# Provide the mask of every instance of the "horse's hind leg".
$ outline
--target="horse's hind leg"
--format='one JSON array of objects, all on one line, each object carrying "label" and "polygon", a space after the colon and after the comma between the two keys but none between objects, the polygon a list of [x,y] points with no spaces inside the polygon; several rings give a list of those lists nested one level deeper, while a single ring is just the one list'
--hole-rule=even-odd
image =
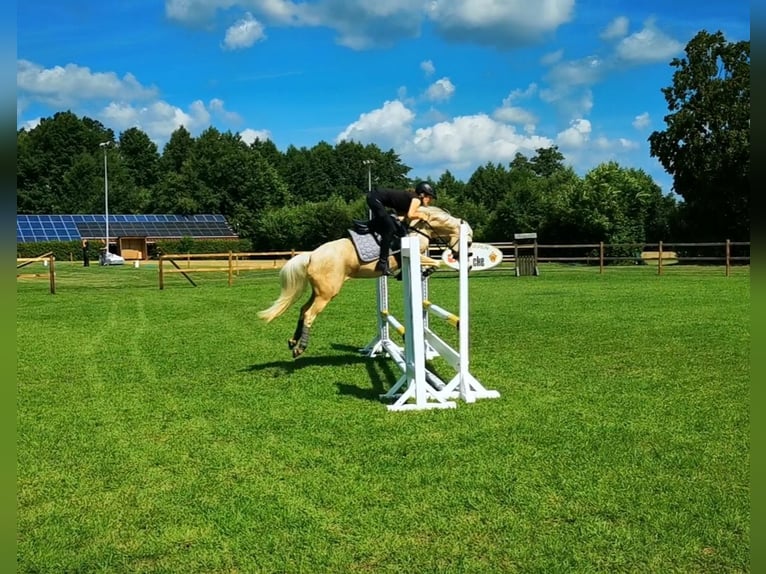
[{"label": "horse's hind leg", "polygon": [[301,308],[301,317],[298,322],[294,336],[289,343],[294,358],[300,356],[308,347],[311,328],[315,319],[331,300],[315,293],[307,303]]},{"label": "horse's hind leg", "polygon": [[305,328],[305,316],[309,308],[313,305],[315,298],[313,291],[310,298],[301,308],[295,331],[291,339],[288,340],[288,348],[293,351],[293,356],[296,357],[304,351],[308,344],[309,333]]},{"label": "horse's hind leg", "polygon": [[327,305],[340,291],[346,278],[342,273],[310,274],[309,278],[312,286],[312,296],[302,308],[300,318],[293,339],[294,343],[291,347],[294,359],[299,356],[307,349],[312,326],[317,316],[324,310]]},{"label": "horse's hind leg", "polygon": [[304,322],[301,314],[300,318],[298,320],[295,332],[292,337],[293,338],[288,339],[288,348],[291,350],[295,348],[303,331]]}]

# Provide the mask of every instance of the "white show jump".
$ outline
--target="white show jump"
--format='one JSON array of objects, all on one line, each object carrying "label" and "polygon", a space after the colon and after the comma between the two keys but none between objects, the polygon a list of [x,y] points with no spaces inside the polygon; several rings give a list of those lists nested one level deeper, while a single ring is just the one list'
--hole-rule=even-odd
[{"label": "white show jump", "polygon": [[[470,403],[482,398],[496,398],[500,396],[497,391],[487,389],[469,372],[469,319],[468,279],[469,257],[465,226],[461,224],[459,250],[459,315],[455,315],[428,300],[428,279],[422,279],[418,240],[407,237],[402,238],[401,252],[402,262],[402,279],[404,295],[404,324],[391,315],[388,308],[388,284],[386,276],[379,278],[377,291],[378,311],[378,335],[361,352],[371,357],[383,354],[390,356],[403,372],[402,376],[390,390],[380,397],[384,399],[396,399],[387,409],[394,411],[457,407],[454,398]],[[429,312],[453,325],[458,331],[458,350],[454,349],[430,329],[428,323]],[[455,376],[446,383],[425,367],[425,361],[439,355],[456,371]],[[390,337],[390,327],[404,337],[405,347],[398,346]]]}]

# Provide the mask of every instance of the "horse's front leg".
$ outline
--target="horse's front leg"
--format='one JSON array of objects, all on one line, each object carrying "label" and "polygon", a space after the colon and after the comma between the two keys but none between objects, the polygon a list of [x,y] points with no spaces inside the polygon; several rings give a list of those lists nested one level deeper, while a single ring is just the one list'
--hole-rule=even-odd
[{"label": "horse's front leg", "polygon": [[421,254],[421,266],[422,280],[427,278],[436,271],[438,267],[442,265],[442,261]]}]

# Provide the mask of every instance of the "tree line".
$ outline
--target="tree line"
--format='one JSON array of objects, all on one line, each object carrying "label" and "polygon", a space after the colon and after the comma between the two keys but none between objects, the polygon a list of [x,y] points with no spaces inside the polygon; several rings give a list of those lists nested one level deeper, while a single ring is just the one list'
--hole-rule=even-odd
[{"label": "tree line", "polygon": [[[353,220],[367,217],[365,198],[370,174],[374,185],[405,188],[414,184],[408,176],[410,169],[393,149],[385,151],[373,144],[320,142],[311,148],[291,146],[282,152],[269,140],[245,143],[238,134],[210,127],[194,138],[184,126],[175,130],[162,150],[139,128],[130,128],[117,135],[96,120],[64,110],[41,120],[37,127],[17,131],[17,212],[27,214],[103,213],[104,209],[104,179],[107,174],[110,213],[223,214],[254,250],[307,249],[343,235]],[[610,162],[602,163],[581,176],[568,166],[558,147],[537,149],[532,157],[519,153],[507,164],[487,162],[463,182],[447,171],[431,183],[439,193],[438,205],[472,223],[476,238],[487,242],[513,239],[513,233],[535,231],[545,243],[635,243],[667,241],[749,240],[749,123],[749,42],[728,43],[720,32],[713,34],[702,31],[687,44],[685,57],[672,60],[673,85],[662,90],[668,105],[665,130],[653,132],[649,139],[651,152],[673,177],[675,195],[666,195],[645,171]]]}]

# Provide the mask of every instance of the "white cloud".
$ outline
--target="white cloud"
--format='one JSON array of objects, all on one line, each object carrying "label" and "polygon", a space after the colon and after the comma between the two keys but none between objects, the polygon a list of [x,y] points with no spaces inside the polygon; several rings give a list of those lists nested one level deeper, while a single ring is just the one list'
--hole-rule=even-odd
[{"label": "white cloud", "polygon": [[208,127],[210,123],[210,115],[202,101],[198,100],[189,105],[189,111],[185,112],[180,108],[161,101],[139,108],[126,104],[111,103],[103,110],[102,115],[112,125],[121,130],[136,127],[146,132],[153,140],[169,138],[172,133],[182,125],[191,131]]},{"label": "white cloud", "polygon": [[455,87],[449,79],[446,77],[440,79],[435,82],[427,89],[426,94],[427,99],[431,101],[444,101],[450,99],[455,91]]},{"label": "white cloud", "polygon": [[592,141],[592,148],[598,152],[608,152],[608,156],[614,156],[617,152],[624,151],[631,151],[639,148],[640,147],[638,143],[622,137],[613,140],[603,136],[599,136]]},{"label": "white cloud", "polygon": [[528,99],[537,93],[538,87],[536,83],[531,83],[525,90],[517,89],[513,90],[503,101],[502,106],[496,109],[493,113],[493,117],[501,122],[519,125],[523,125],[528,133],[534,132],[536,124],[538,120],[537,116],[531,112],[521,107],[512,105],[516,102]]},{"label": "white cloud", "polygon": [[626,138],[618,138],[617,141],[621,149],[626,150],[634,150],[639,148],[641,146],[637,142],[630,140]]},{"label": "white cloud", "polygon": [[390,47],[401,39],[418,37],[424,16],[423,4],[409,0],[388,0],[384,2],[372,0],[360,0],[353,2],[346,0],[318,0],[314,2],[303,2],[294,4],[296,15],[290,24],[298,26],[308,26],[328,28],[337,32],[336,43],[354,50],[361,50],[377,47]]},{"label": "white cloud", "polygon": [[607,40],[621,38],[627,34],[629,25],[629,21],[627,17],[621,16],[612,20],[602,32],[600,36],[603,39]]},{"label": "white cloud", "polygon": [[434,22],[436,29],[448,39],[453,40],[508,47],[516,46],[535,41],[544,34],[553,31],[571,19],[575,3],[574,0],[539,0],[531,3],[524,0],[432,0],[428,8],[428,17]]},{"label": "white cloud", "polygon": [[132,127],[137,127],[146,133],[153,141],[158,142],[166,141],[175,130],[182,126],[192,132],[209,127],[211,118],[210,114],[202,101],[198,100],[190,104],[188,112],[163,101],[158,101],[146,106],[138,107],[123,103],[111,103],[102,110],[100,117],[111,126],[120,132]]},{"label": "white cloud", "polygon": [[235,112],[231,112],[226,109],[225,110],[224,101],[215,97],[209,103],[209,108],[211,112],[222,119],[226,122],[232,124],[241,122],[242,120],[241,116]]},{"label": "white cloud", "polygon": [[214,116],[223,120],[227,123],[241,123],[241,117],[237,114],[226,110],[222,99],[212,99],[207,106],[200,99],[191,103],[187,111],[163,101],[157,101],[145,106],[136,106],[122,102],[113,102],[106,106],[97,116],[106,123],[120,131],[133,127],[137,127],[143,131],[154,141],[160,143],[166,141],[177,128],[183,126],[192,133],[208,128],[211,124]]},{"label": "white cloud", "polygon": [[263,25],[248,12],[244,17],[233,24],[226,32],[224,42],[224,49],[233,50],[251,47],[255,43],[263,40],[266,38]]},{"label": "white cloud", "polygon": [[540,60],[540,63],[545,66],[549,66],[561,61],[564,53],[563,49],[559,49],[559,50],[543,55]]},{"label": "white cloud", "polygon": [[636,116],[632,124],[636,129],[641,130],[649,126],[651,122],[650,115],[648,112],[645,112]]},{"label": "white cloud", "polygon": [[45,68],[26,60],[17,60],[17,91],[28,98],[46,103],[56,107],[65,107],[84,100],[112,99],[125,101],[150,99],[157,95],[157,89],[153,87],[149,88],[142,86],[132,74],[125,74],[121,79],[113,72],[102,73],[92,72],[89,68],[71,64],[49,68]]},{"label": "white cloud", "polygon": [[[593,108],[593,94],[591,88],[605,79],[607,75],[617,70],[624,70],[628,67],[656,62],[667,61],[682,48],[680,44],[657,29],[652,21],[648,20],[642,30],[626,37],[617,43],[614,53],[604,57],[593,55],[573,60],[561,60],[553,57],[545,58],[552,65],[544,78],[547,85],[540,90],[540,97],[544,102],[552,104],[562,116],[570,121],[587,115]],[[603,38],[617,38],[627,33],[628,21],[626,17],[618,17],[613,20],[602,34]]]},{"label": "white cloud", "polygon": [[397,97],[396,99],[406,106],[414,107],[417,103],[417,98],[413,96],[408,96],[408,91],[406,86],[400,86],[397,90]]},{"label": "white cloud", "polygon": [[271,26],[304,26],[329,28],[337,32],[337,43],[355,50],[390,45],[401,39],[418,37],[423,22],[431,19],[437,32],[449,40],[508,48],[538,41],[544,34],[552,32],[572,18],[576,0],[542,0],[532,3],[521,0],[395,0],[315,0],[311,2],[295,0],[165,0],[166,16],[171,20],[185,24],[199,26],[214,25],[216,13],[238,8],[246,9]]},{"label": "white cloud", "polygon": [[25,130],[30,131],[39,125],[42,119],[41,117],[38,117],[33,119],[25,121],[20,127]]},{"label": "white cloud", "polygon": [[552,67],[546,77],[553,84],[565,85],[569,87],[578,86],[589,86],[595,84],[603,75],[605,69],[603,60],[596,56],[589,56],[581,59],[562,62]]},{"label": "white cloud", "polygon": [[337,141],[352,140],[368,143],[377,142],[380,148],[395,147],[406,139],[411,130],[410,126],[416,115],[398,100],[385,102],[381,108],[360,115],[359,119],[350,125],[336,137]]},{"label": "white cloud", "polygon": [[435,72],[435,67],[431,60],[428,60],[421,62],[420,67],[424,72],[426,76],[432,76]]},{"label": "white cloud", "polygon": [[291,0],[165,0],[165,14],[170,19],[187,25],[202,26],[208,25],[215,20],[216,12],[229,10],[238,7],[253,12],[257,12],[273,23],[286,24],[295,24],[304,23],[310,26],[312,17],[309,8],[301,3],[296,3]]},{"label": "white cloud", "polygon": [[412,124],[415,118],[414,113],[399,102],[386,102],[383,107],[367,114],[362,114],[359,120],[347,128],[337,137],[337,141],[353,139],[362,143],[374,143],[385,148],[390,142],[397,141],[396,150],[409,162],[423,165],[438,166],[442,169],[464,169],[490,161],[510,162],[517,152],[532,154],[537,148],[552,146],[552,140],[537,135],[517,132],[515,128],[495,120],[484,114],[462,116],[448,120],[438,121],[430,126],[413,131]]},{"label": "white cloud", "polygon": [[510,106],[505,105],[493,111],[493,117],[499,121],[506,123],[529,126],[533,126],[537,123],[538,119],[533,113],[520,107]]},{"label": "white cloud", "polygon": [[488,161],[503,162],[510,162],[517,152],[530,153],[541,147],[548,147],[553,143],[547,138],[534,135],[530,136],[518,133],[515,128],[496,121],[484,114],[457,117],[450,121],[441,122],[429,127],[419,129],[415,132],[405,148],[422,162],[429,164],[449,163],[453,165],[462,166],[482,164]]},{"label": "white cloud", "polygon": [[617,56],[625,62],[638,64],[668,61],[678,54],[683,49],[683,45],[662,32],[650,21],[646,22],[643,29],[623,39],[618,45],[616,49]]},{"label": "white cloud", "polygon": [[520,100],[527,99],[535,95],[538,91],[538,85],[532,81],[525,90],[517,89],[513,90],[509,95],[503,102],[505,104],[509,104]]},{"label": "white cloud", "polygon": [[425,112],[419,115],[419,121],[427,123],[436,123],[449,120],[449,116],[441,111],[432,107]]},{"label": "white cloud", "polygon": [[259,7],[265,16],[272,22],[286,24],[297,24],[304,20],[307,23],[311,23],[311,18],[310,13],[305,12],[306,6],[302,4],[297,4],[288,0],[252,0],[249,2],[245,2],[244,5]]},{"label": "white cloud", "polygon": [[641,148],[640,144],[624,137],[610,138],[602,134],[595,134],[591,123],[588,119],[579,118],[571,122],[568,128],[558,133],[554,142],[559,146],[565,156],[568,163],[581,170],[586,170],[606,161],[612,161]]},{"label": "white cloud", "polygon": [[269,130],[256,130],[248,128],[240,132],[240,136],[243,141],[248,144],[251,144],[257,139],[261,141],[271,140],[271,134]]},{"label": "white cloud", "polygon": [[540,90],[540,98],[545,102],[554,105],[561,115],[570,120],[576,119],[588,114],[593,106],[593,96],[590,87],[602,79],[606,69],[605,61],[596,56],[589,56],[578,60],[562,61],[551,67],[545,78],[549,86]]},{"label": "white cloud", "polygon": [[553,105],[559,112],[562,115],[569,120],[579,118],[590,113],[593,107],[593,92],[588,88],[583,87],[577,88],[573,88],[565,84],[558,84],[549,88],[540,90],[540,99],[545,102]]},{"label": "white cloud", "polygon": [[581,118],[572,121],[569,128],[558,133],[556,137],[556,143],[563,149],[578,149],[583,147],[588,143],[592,127],[590,121]]},{"label": "white cloud", "polygon": [[166,0],[165,5],[165,10],[166,16],[170,19],[189,24],[203,24],[212,19],[218,9],[224,9],[237,4],[236,0],[232,1],[226,0]]}]

